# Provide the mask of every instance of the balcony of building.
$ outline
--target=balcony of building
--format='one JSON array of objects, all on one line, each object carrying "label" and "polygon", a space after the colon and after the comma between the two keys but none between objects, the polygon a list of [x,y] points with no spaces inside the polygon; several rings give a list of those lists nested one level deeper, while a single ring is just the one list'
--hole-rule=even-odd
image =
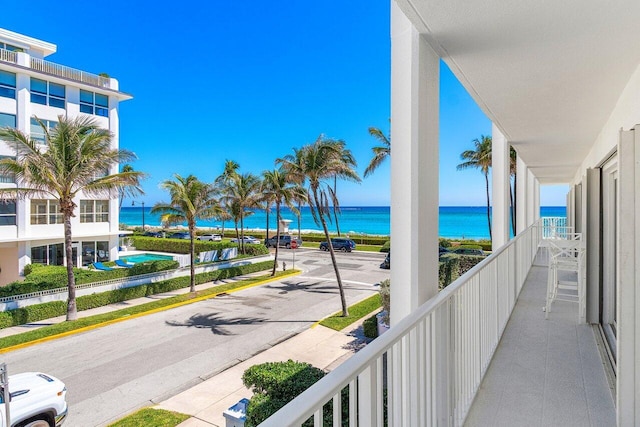
[{"label": "balcony of building", "polygon": [[266,421],[265,426],[300,426],[312,417],[315,426],[330,425],[395,426],[460,425],[478,426],[495,425],[541,425],[591,426],[614,425],[616,418],[614,402],[594,328],[578,319],[577,304],[557,301],[546,320],[544,310],[547,281],[546,249],[540,247],[548,233],[540,220],[411,314]]},{"label": "balcony of building", "polygon": [[99,75],[76,69],[32,56],[25,52],[13,51],[0,48],[0,62],[16,65],[30,69],[49,76],[53,76],[91,86],[105,89],[118,90],[118,81],[103,74]]}]

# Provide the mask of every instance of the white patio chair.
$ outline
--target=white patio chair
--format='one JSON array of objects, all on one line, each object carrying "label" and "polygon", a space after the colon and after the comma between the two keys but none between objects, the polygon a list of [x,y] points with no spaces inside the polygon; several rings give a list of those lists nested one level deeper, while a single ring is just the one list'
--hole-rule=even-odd
[{"label": "white patio chair", "polygon": [[[553,301],[565,301],[579,303],[578,318],[579,320],[583,318],[585,313],[585,281],[584,272],[585,246],[580,233],[566,233],[566,239],[549,239],[547,245],[549,256],[549,268],[547,290],[546,304],[544,309],[545,313],[545,319],[548,319]],[[564,280],[568,278],[576,280]]]}]

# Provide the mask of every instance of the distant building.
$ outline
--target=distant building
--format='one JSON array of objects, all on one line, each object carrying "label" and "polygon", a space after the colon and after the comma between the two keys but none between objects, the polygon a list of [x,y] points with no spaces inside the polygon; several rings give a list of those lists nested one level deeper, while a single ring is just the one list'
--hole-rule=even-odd
[{"label": "distant building", "polygon": [[[33,117],[38,118],[51,128],[55,127],[59,115],[74,116],[89,115],[113,134],[113,149],[119,146],[119,102],[130,99],[130,95],[119,91],[117,79],[96,75],[51,62],[43,59],[56,52],[56,45],[0,28],[0,127],[13,126],[37,139],[46,150],[46,142],[40,126]],[[7,203],[0,203],[0,285],[15,281],[22,273],[25,265],[32,263],[55,265],[64,265],[63,222],[57,199],[18,199]],[[85,266],[95,261],[104,261],[117,258],[119,214],[118,199],[96,200],[81,196],[75,202],[78,208],[72,221],[74,262],[78,266]],[[15,156],[17,150],[8,143],[0,141],[0,157]],[[0,188],[16,187],[15,177],[10,176],[0,176]],[[115,166],[111,173],[117,172]]]}]

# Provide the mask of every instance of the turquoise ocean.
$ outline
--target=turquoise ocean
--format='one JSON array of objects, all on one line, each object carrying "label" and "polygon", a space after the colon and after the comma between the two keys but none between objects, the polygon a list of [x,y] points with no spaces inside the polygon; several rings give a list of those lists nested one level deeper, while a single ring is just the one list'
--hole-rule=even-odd
[{"label": "turquoise ocean", "polygon": [[[486,207],[439,207],[439,236],[449,238],[488,239],[489,235],[487,222]],[[390,235],[390,207],[342,207],[338,219],[340,230],[342,234],[356,235],[361,234]],[[123,207],[120,212],[120,223],[129,226],[142,226],[143,207]],[[264,230],[266,226],[266,213],[261,210],[255,210],[252,215],[245,218],[244,223],[246,229],[257,229]],[[308,207],[302,207],[301,212],[301,223],[300,228],[304,231],[320,231],[322,227],[314,223]],[[541,217],[566,217],[566,207],[541,207]],[[160,227],[160,216],[151,214],[149,207],[144,207],[144,222],[146,226]],[[199,220],[197,226],[204,228],[223,228],[222,222],[214,220]],[[282,218],[292,220],[290,228],[298,230],[297,216],[287,209],[282,209]],[[269,215],[269,230],[275,230],[276,224],[275,213]],[[337,232],[335,221],[329,224],[330,231]],[[228,221],[224,225],[224,229],[230,229],[234,226],[232,222]]]}]

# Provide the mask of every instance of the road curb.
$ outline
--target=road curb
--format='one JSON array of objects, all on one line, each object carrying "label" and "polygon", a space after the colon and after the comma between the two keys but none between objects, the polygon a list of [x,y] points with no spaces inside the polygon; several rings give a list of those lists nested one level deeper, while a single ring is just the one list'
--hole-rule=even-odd
[{"label": "road curb", "polygon": [[0,354],[3,354],[45,342],[81,333],[120,322],[168,310],[190,304],[213,298],[221,294],[228,294],[233,293],[275,281],[301,274],[303,271],[293,271],[293,272],[276,277],[263,280],[226,291],[216,293],[191,299],[166,306],[134,314],[88,326],[54,335],[15,345],[0,349]]}]

